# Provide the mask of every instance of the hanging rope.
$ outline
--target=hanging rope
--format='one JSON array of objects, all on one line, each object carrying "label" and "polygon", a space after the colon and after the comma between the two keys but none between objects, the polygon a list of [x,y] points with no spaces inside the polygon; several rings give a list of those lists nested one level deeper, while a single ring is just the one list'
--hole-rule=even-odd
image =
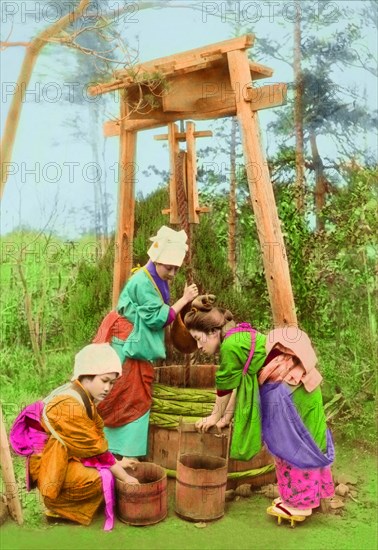
[{"label": "hanging rope", "polygon": [[[192,284],[194,279],[193,275],[192,258],[192,230],[188,215],[188,202],[186,186],[186,162],[187,152],[180,150],[176,159],[176,170],[177,178],[176,185],[178,212],[179,215],[181,228],[184,229],[188,237],[188,251],[184,263],[186,267],[187,281],[188,285]],[[186,388],[190,386],[190,355],[186,356],[184,379]]]},{"label": "hanging rope", "polygon": [[184,264],[185,264],[187,272],[187,281],[189,285],[193,283],[192,252],[192,230],[190,222],[189,224],[188,211],[188,203],[186,187],[186,157],[187,155],[185,151],[181,150],[177,155],[176,164],[176,168],[177,180],[176,184],[178,212],[180,220],[180,225],[182,229],[184,229],[188,237],[188,252],[186,256]]}]

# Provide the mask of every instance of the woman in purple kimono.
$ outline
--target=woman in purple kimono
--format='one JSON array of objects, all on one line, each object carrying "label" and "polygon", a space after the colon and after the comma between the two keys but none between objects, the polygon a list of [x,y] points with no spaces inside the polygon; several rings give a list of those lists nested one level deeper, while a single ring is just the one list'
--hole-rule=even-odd
[{"label": "woman in purple kimono", "polygon": [[197,422],[197,430],[206,431],[213,425],[221,429],[234,419],[234,428],[230,451],[230,458],[248,460],[258,453],[263,442],[274,457],[280,495],[267,510],[268,514],[291,521],[304,521],[320,503],[320,499],[333,496],[334,488],[330,467],[334,458],[334,449],[331,435],[326,425],[320,386],[322,378],[316,367],[317,358],[307,334],[295,327],[284,327],[273,330],[265,337],[246,323],[236,325],[229,311],[216,307],[207,299],[199,296],[193,303],[192,310],[185,315],[184,322],[198,346],[206,354],[220,353],[219,368],[216,375],[217,396],[214,408],[210,416]]}]

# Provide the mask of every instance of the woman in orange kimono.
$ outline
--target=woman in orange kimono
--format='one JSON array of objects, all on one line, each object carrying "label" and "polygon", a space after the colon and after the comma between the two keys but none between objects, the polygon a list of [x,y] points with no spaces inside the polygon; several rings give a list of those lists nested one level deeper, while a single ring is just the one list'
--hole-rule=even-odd
[{"label": "woman in orange kimono", "polygon": [[133,461],[118,461],[108,450],[108,444],[103,431],[103,422],[96,408],[96,404],[102,401],[110,392],[113,384],[122,371],[122,366],[117,354],[109,344],[92,344],[82,349],[75,357],[74,373],[71,382],[55,390],[44,400],[28,407],[38,408],[40,423],[36,414],[33,421],[23,411],[16,421],[11,432],[11,441],[15,450],[19,453],[23,444],[27,447],[31,443],[30,429],[41,430],[42,444],[38,450],[34,444],[34,453],[28,457],[28,472],[32,487],[37,485],[48,511],[47,516],[60,516],[86,525],[90,523],[96,511],[105,498],[107,518],[104,529],[109,530],[113,526],[114,486],[113,476],[127,483],[139,483],[136,479],[126,473],[123,468],[133,466]]}]

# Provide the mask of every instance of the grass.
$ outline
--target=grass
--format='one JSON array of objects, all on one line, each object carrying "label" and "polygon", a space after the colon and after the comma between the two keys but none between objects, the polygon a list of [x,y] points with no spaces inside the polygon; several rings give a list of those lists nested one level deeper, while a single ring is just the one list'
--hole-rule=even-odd
[{"label": "grass", "polygon": [[325,550],[376,550],[377,528],[375,510],[377,495],[377,475],[375,454],[363,448],[337,440],[334,471],[350,474],[358,480],[358,493],[357,502],[348,500],[341,515],[325,515],[318,511],[309,519],[292,530],[285,521],[279,528],[274,520],[264,512],[271,501],[256,493],[249,498],[227,503],[224,518],[207,524],[205,528],[199,528],[194,524],[180,519],[174,512],[174,496],[170,497],[168,517],[161,523],[148,527],[132,527],[117,521],[114,530],[106,533],[102,530],[103,521],[101,512],[90,526],[86,527],[68,523],[48,524],[42,518],[40,508],[35,495],[26,502],[27,513],[25,526],[20,527],[9,520],[0,531],[1,546],[3,550],[52,550],[58,548],[62,550],[74,549],[123,550],[147,550],[153,548],[157,550],[227,550],[235,548],[242,550],[274,550],[278,544],[281,550],[317,550],[321,548]]}]

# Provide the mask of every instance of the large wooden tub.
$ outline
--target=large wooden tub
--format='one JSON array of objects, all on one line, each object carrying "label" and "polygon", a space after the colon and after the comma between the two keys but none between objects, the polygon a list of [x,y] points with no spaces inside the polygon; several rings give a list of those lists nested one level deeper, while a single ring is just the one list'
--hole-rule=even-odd
[{"label": "large wooden tub", "polygon": [[[167,469],[168,476],[175,477],[178,451],[179,451],[179,435],[178,426],[181,417],[184,422],[194,422],[199,418],[207,416],[212,410],[216,395],[215,388],[215,379],[216,365],[194,365],[187,369],[183,365],[163,367],[155,367],[155,373],[154,394],[150,422],[148,460],[160,465]],[[228,478],[227,489],[234,488],[243,483],[248,483],[256,487],[275,482],[275,475],[273,458],[264,447],[258,454],[248,461],[228,460]],[[195,433],[186,437],[185,453],[203,453],[215,456],[225,456],[224,452],[225,438],[206,437],[206,434]]]}]

